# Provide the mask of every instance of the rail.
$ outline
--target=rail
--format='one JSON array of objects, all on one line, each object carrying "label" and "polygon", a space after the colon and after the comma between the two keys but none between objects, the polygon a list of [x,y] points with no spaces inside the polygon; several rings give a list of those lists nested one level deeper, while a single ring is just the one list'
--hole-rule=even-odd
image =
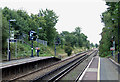
[{"label": "rail", "polygon": [[[91,52],[92,50],[87,51],[77,54],[67,59],[59,61],[53,64],[46,66],[42,68],[39,68],[39,69],[30,72],[26,74],[24,74],[15,78],[10,79],[10,81],[16,81],[17,80],[25,79],[26,78],[29,77],[29,78],[35,75],[37,75],[37,76],[36,76],[37,78],[33,79],[32,78],[29,80],[34,81],[37,80],[38,78],[40,78],[40,77],[37,77],[37,76],[41,74],[41,77],[44,77],[42,76],[44,74],[45,75],[46,73],[43,72],[46,69],[48,71],[47,69],[52,68],[52,69],[51,69],[52,71],[47,72],[48,75],[50,72],[52,72],[53,70],[57,70],[54,67],[59,68],[61,67],[62,68],[62,66],[64,66],[67,65],[69,63],[70,64],[70,62],[75,62],[75,59],[78,59],[84,56],[81,56],[81,54],[83,54],[86,55],[88,52]],[[38,73],[38,75],[34,73]],[[66,64],[66,62],[69,62]],[[65,65],[62,65],[62,63]],[[59,64],[61,64],[60,66]],[[56,67],[58,65],[58,67]],[[74,58],[76,58],[74,59]],[[79,57],[78,56],[79,56]],[[65,64],[64,63],[65,63]],[[53,67],[53,68],[52,67]],[[54,69],[53,69],[54,68]],[[46,71],[45,71],[46,72]],[[43,73],[43,74],[42,74]]]},{"label": "rail", "polygon": [[[61,78],[66,74],[77,66],[87,58],[88,58],[89,55],[86,54],[77,58],[72,61],[71,61],[66,64],[62,66],[47,73],[40,77],[34,79],[32,82],[38,81],[47,80],[50,82],[54,82],[57,81]],[[95,51],[91,53],[91,54],[95,53]],[[59,70],[60,70],[60,71],[59,72]],[[61,70],[62,70],[62,71],[61,72]],[[56,72],[57,72],[57,73],[56,74]]]}]

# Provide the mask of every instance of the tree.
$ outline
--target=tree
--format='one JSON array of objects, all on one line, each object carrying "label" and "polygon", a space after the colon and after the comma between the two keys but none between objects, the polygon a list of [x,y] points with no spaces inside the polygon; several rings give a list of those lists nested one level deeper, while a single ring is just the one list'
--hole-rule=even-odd
[{"label": "tree", "polygon": [[47,10],[40,10],[39,12],[39,16],[43,16],[46,22],[46,25],[44,30],[45,30],[46,35],[48,43],[48,45],[52,45],[54,41],[54,39],[56,35],[56,31],[55,26],[58,20],[58,17],[55,12],[52,11],[54,10],[50,10],[46,9]]},{"label": "tree", "polygon": [[65,51],[69,57],[72,53],[72,48],[70,44],[71,43],[67,43],[65,47]]},{"label": "tree", "polygon": [[80,27],[76,27],[74,32],[72,33],[76,35],[75,36],[77,37],[77,42],[79,47],[82,47],[82,41],[81,32],[81,28]]},{"label": "tree", "polygon": [[89,44],[92,46],[90,47],[94,47],[94,44],[93,43]]},{"label": "tree", "polygon": [[42,29],[38,31],[41,33],[37,33],[40,35],[38,35],[40,39],[47,40],[49,45],[51,44],[52,45],[54,41],[54,39],[57,33],[55,26],[58,20],[58,16],[56,14],[53,10],[47,10],[49,9],[44,10],[40,10],[39,14],[42,14],[40,15],[32,14],[29,16],[27,12],[23,10],[12,10],[6,7],[1,11],[3,12],[3,16],[6,17],[7,21],[11,19],[16,19],[16,22],[11,22],[12,27],[14,27],[14,30],[18,33],[14,35],[20,36],[24,34],[28,34],[29,31],[32,30],[37,32],[37,29],[40,27],[42,27]]},{"label": "tree", "polygon": [[[28,35],[29,37],[28,33],[31,29],[32,30],[36,32],[38,32],[39,39],[45,40],[49,42],[48,43],[49,46],[54,45],[54,41],[57,36],[60,38],[61,42],[60,46],[63,48],[68,48],[68,51],[67,49],[65,50],[68,54],[69,56],[72,52],[72,48],[77,47],[82,47],[89,48],[90,44],[91,43],[87,40],[87,36],[85,34],[81,33],[81,29],[80,27],[76,27],[74,32],[63,31],[60,35],[56,30],[55,26],[58,20],[58,16],[56,14],[53,10],[47,10],[49,9],[44,10],[40,10],[38,14],[34,14],[28,15],[28,13],[26,11],[22,10],[12,10],[6,7],[3,9],[2,10],[2,14],[3,12],[2,18],[3,26],[1,26],[2,28],[3,34],[2,39],[3,37],[2,43],[3,41],[3,51],[4,49],[6,53],[7,51],[7,40],[9,32],[8,33],[9,28],[9,21],[10,19],[14,19],[17,21],[13,22],[10,23],[11,25],[11,29],[9,30],[13,30],[15,33],[15,39],[22,39],[28,43],[30,43],[30,41],[28,41]],[[39,27],[41,27],[43,28],[38,31],[38,29]],[[25,36],[25,37],[22,36],[26,35]]]},{"label": "tree", "polygon": [[74,47],[76,43],[77,39],[75,36],[76,35],[69,34],[65,36],[66,44],[69,43],[71,44],[71,47]]},{"label": "tree", "polygon": [[98,44],[96,42],[95,47],[98,48]]},{"label": "tree", "polygon": [[110,42],[112,37],[114,37],[114,41],[116,42],[115,46],[116,44],[116,49],[118,52],[118,27],[119,23],[118,25],[118,20],[120,20],[119,14],[120,16],[119,12],[120,14],[119,8],[118,8],[120,4],[120,1],[119,3],[115,2],[114,3],[112,2],[106,2],[106,5],[108,5],[107,11],[106,11],[102,13],[101,19],[105,26],[103,29],[101,34],[102,38],[100,41],[99,50],[99,54],[102,56],[106,56],[110,54],[110,48],[112,44],[111,42]]},{"label": "tree", "polygon": [[81,29],[80,27],[76,27],[75,29],[75,33],[78,37],[79,35],[80,37]]},{"label": "tree", "polygon": [[[0,28],[2,28],[2,52],[4,53],[5,52],[7,51],[7,38],[9,37],[9,25],[8,22],[6,18],[2,16],[2,27],[0,27]],[[1,26],[1,25],[0,25]]]},{"label": "tree", "polygon": [[74,32],[69,33],[68,31],[63,31],[60,35],[64,38],[66,43],[64,44],[70,43],[72,48],[74,48],[74,46],[79,47],[85,47],[89,48],[90,46],[90,44],[88,40],[87,41],[87,36],[85,34],[81,33],[79,32],[81,32],[81,28],[80,27],[76,27]]}]

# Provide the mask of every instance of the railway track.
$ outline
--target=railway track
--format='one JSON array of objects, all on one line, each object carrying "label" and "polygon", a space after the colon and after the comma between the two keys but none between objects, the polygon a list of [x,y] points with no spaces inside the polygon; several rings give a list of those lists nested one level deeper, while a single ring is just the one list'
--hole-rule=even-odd
[{"label": "railway track", "polygon": [[[60,76],[55,74],[57,73],[57,74],[61,73],[59,72],[60,70],[62,75],[63,73],[62,69],[63,70],[64,68],[64,71],[69,69],[66,68],[66,65],[68,67],[73,66],[70,68],[74,68],[76,66],[73,64],[77,64],[81,62],[86,58],[88,57],[88,53],[92,54],[93,53],[96,51],[86,51],[88,52],[83,52],[75,55],[67,59],[60,61],[57,62],[48,66],[38,69],[34,71],[32,71],[28,73],[15,78],[10,79],[10,81],[26,80],[35,81],[37,81],[41,79],[41,77],[44,81],[45,80],[49,79],[51,81],[55,78],[57,78],[54,76]],[[46,78],[42,78],[45,77],[46,76]],[[52,74],[54,75],[51,75]]]},{"label": "railway track", "polygon": [[[64,76],[77,66],[87,58],[90,56],[88,55],[86,55],[86,54],[82,56],[77,58],[70,62],[54,70],[53,70],[50,72],[44,75],[33,80],[32,82],[41,81],[41,82],[44,81],[50,82],[54,82],[58,81]],[[90,53],[91,54],[95,53],[97,51]]]}]

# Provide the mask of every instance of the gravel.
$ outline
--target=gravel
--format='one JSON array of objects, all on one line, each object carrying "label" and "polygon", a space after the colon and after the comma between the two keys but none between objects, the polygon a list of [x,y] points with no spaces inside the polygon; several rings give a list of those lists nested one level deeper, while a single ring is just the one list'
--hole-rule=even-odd
[{"label": "gravel", "polygon": [[[81,54],[77,56],[73,56],[74,57],[66,60],[62,60],[63,62],[60,62],[60,63],[53,65],[47,68],[49,68],[41,69],[41,70],[35,72],[15,80],[32,80],[35,79],[36,77],[39,77],[75,59],[75,58],[77,58],[87,53]],[[87,52],[88,53],[88,52]]]},{"label": "gravel", "polygon": [[91,55],[85,60],[75,68],[62,78],[61,77],[60,81],[63,80],[61,81],[65,80],[69,80],[73,81],[76,80],[76,79],[78,76],[80,74],[90,61],[95,53]]}]

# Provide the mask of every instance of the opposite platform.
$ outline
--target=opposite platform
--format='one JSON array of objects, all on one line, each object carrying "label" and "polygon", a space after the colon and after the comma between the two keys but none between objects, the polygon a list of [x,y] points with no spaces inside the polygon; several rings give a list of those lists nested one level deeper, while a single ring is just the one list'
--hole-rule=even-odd
[{"label": "opposite platform", "polygon": [[14,66],[27,63],[33,62],[41,60],[49,59],[50,58],[55,58],[53,57],[30,57],[32,58],[28,58],[16,60],[9,61],[0,63],[0,69],[7,68],[7,67]]},{"label": "opposite platform", "polygon": [[97,56],[94,58],[92,58],[92,59],[83,73],[79,79],[80,82],[120,82],[120,66],[115,64],[115,63],[111,61],[107,58],[101,58]]}]

